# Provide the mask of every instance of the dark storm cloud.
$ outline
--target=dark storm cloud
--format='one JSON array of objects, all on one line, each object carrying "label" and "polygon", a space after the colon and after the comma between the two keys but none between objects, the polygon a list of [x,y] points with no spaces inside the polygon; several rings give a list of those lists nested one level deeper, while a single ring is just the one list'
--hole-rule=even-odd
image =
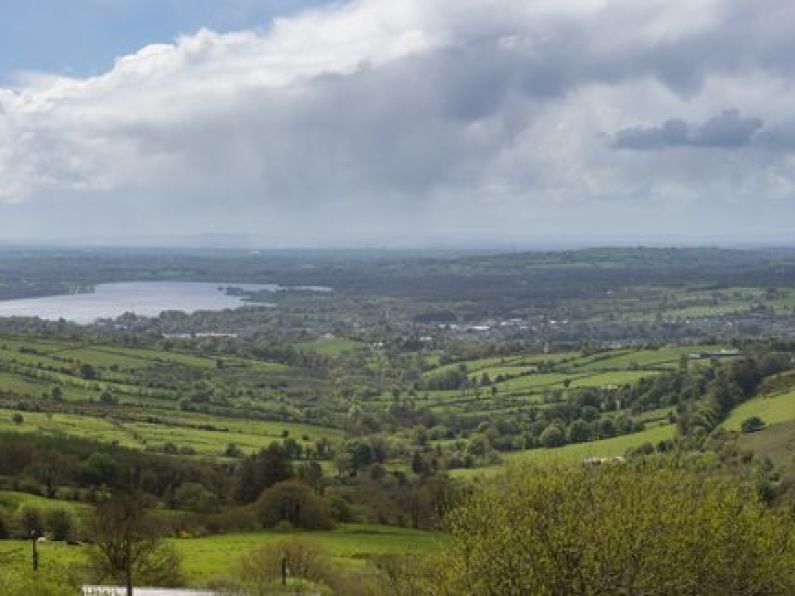
[{"label": "dark storm cloud", "polygon": [[761,131],[757,136],[757,141],[760,146],[767,148],[773,151],[795,151],[795,120],[773,127],[769,127]]},{"label": "dark storm cloud", "polygon": [[669,119],[658,127],[630,127],[617,131],[613,136],[612,146],[621,149],[648,150],[657,150],[675,147],[732,148],[745,147],[751,143],[755,134],[764,126],[762,118],[742,116],[738,110],[730,109],[710,118],[701,124],[690,124],[681,119]]}]

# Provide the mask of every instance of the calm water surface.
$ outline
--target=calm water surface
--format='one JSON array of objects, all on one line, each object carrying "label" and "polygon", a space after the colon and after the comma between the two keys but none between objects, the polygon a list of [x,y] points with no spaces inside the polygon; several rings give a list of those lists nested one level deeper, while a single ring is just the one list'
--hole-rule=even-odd
[{"label": "calm water surface", "polygon": [[[62,295],[38,298],[0,301],[0,317],[23,316],[54,320],[63,319],[83,324],[102,318],[114,318],[128,312],[144,316],[158,316],[162,311],[175,310],[189,313],[201,310],[216,310],[232,309],[248,304],[241,297],[226,295],[225,287],[242,288],[248,290],[276,291],[283,288],[277,285],[263,284],[208,283],[200,282],[125,282],[96,285],[94,293]],[[328,292],[328,288],[308,287],[301,289]]]}]

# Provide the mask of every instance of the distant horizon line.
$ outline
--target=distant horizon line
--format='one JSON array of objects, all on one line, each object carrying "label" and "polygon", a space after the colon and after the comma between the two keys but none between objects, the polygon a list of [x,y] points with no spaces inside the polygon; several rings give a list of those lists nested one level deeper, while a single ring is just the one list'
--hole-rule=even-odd
[{"label": "distant horizon line", "polygon": [[86,240],[0,240],[0,249],[135,250],[196,250],[262,252],[286,252],[307,251],[330,252],[357,252],[377,250],[383,252],[442,252],[446,251],[487,252],[510,252],[545,251],[556,252],[572,250],[607,249],[693,249],[762,250],[795,249],[795,240],[772,239],[760,240],[743,240],[720,238],[705,238],[701,240],[678,238],[649,237],[620,240],[597,239],[587,240],[537,238],[529,241],[510,240],[502,241],[459,242],[452,240],[444,240],[408,242],[352,242],[347,244],[329,243],[311,244],[257,241],[240,237],[225,236],[226,242],[207,242],[207,234],[167,240],[161,239],[136,239],[110,241],[106,239]]}]

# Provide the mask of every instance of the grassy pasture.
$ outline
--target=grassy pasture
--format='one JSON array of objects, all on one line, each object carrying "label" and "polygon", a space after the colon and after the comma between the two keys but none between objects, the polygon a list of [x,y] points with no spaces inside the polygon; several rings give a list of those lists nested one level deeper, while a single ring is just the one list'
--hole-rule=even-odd
[{"label": "grassy pasture", "polygon": [[367,559],[375,555],[388,554],[412,554],[421,555],[433,553],[443,545],[443,535],[432,532],[374,525],[347,524],[329,532],[266,532],[231,534],[202,538],[174,540],[176,546],[184,556],[186,572],[192,585],[202,585],[213,578],[228,572],[240,556],[262,545],[281,541],[294,536],[299,536],[319,545],[332,554],[340,565],[361,567],[367,564]]},{"label": "grassy pasture", "polygon": [[365,347],[365,343],[345,338],[322,338],[314,341],[299,343],[294,346],[299,350],[316,352],[321,354],[336,355],[346,352],[353,351],[360,348]]},{"label": "grassy pasture", "polygon": [[522,391],[541,392],[546,389],[563,388],[563,381],[572,376],[561,373],[539,373],[513,378],[497,384],[498,389],[502,392],[518,392]]},{"label": "grassy pasture", "polygon": [[763,420],[767,426],[795,420],[795,390],[786,393],[777,395],[758,397],[745,402],[735,408],[723,424],[724,428],[735,431],[740,429],[743,421],[752,416],[757,416]]},{"label": "grassy pasture", "polygon": [[5,349],[19,350],[21,348],[25,348],[34,347],[38,353],[51,354],[61,351],[67,350],[77,345],[63,340],[53,340],[42,338],[35,339],[26,337],[22,338],[16,337],[4,337],[0,342],[0,346],[5,346]]},{"label": "grassy pasture", "polygon": [[[157,448],[168,442],[191,448],[201,455],[219,455],[231,441],[246,451],[253,451],[282,436],[284,429],[298,441],[306,434],[309,442],[325,437],[332,441],[341,439],[340,431],[303,424],[259,421],[257,417],[265,413],[272,417],[293,415],[291,411],[283,412],[283,392],[314,391],[320,381],[310,374],[281,364],[225,355],[220,358],[146,348],[13,337],[0,339],[0,394],[4,399],[0,414],[0,429],[84,437],[139,448]],[[206,391],[225,399],[224,408],[241,410],[251,421],[223,416],[188,415],[178,409],[178,398],[192,394],[198,380],[206,381]],[[11,422],[12,408],[17,396],[27,398],[28,405],[38,403],[54,413],[28,412],[20,425]],[[100,406],[97,402],[105,389],[111,389],[118,406]],[[40,401],[43,395],[50,396],[55,386],[60,389],[65,403]],[[98,378],[85,378],[80,365],[92,365]],[[79,413],[68,404],[79,404]]]},{"label": "grassy pasture", "polygon": [[[188,539],[169,539],[183,556],[183,567],[189,587],[203,587],[212,580],[234,572],[237,560],[246,553],[260,546],[295,537],[301,537],[326,549],[334,558],[339,565],[361,568],[368,566],[368,559],[376,555],[391,554],[430,554],[443,547],[444,536],[438,533],[374,525],[347,524],[328,532],[284,532],[266,531],[254,533],[243,533]],[[45,576],[49,572],[64,565],[79,569],[86,564],[86,546],[68,546],[64,543],[48,542],[40,546],[41,575]],[[25,541],[7,540],[0,542],[0,562],[5,570],[20,570],[29,565],[30,553],[30,543]]]},{"label": "grassy pasture", "polygon": [[54,499],[50,499],[39,496],[26,493],[7,491],[0,491],[0,509],[9,515],[13,515],[20,510],[26,507],[33,507],[45,512],[55,509],[61,509],[66,510],[78,516],[82,516],[91,509],[91,506],[84,503]]},{"label": "grassy pasture", "polygon": [[44,381],[29,379],[25,377],[6,372],[0,372],[0,389],[26,395],[32,395],[39,396],[44,392],[48,392],[54,384]]},{"label": "grassy pasture", "polygon": [[[20,425],[12,421],[15,410],[0,408],[0,431],[8,431],[54,435],[59,434],[109,443],[116,441],[121,446],[133,448],[157,448],[170,441],[180,447],[191,447],[198,455],[220,456],[228,444],[234,442],[245,452],[257,450],[282,437],[282,431],[287,430],[290,436],[299,441],[305,433],[313,441],[324,437],[332,441],[339,441],[342,435],[340,430],[303,424],[284,422],[252,421],[206,417],[195,415],[172,419],[176,424],[169,424],[166,417],[161,424],[141,421],[58,413],[48,414],[32,412],[22,412],[24,420]],[[195,426],[210,424],[230,430],[207,430],[182,426],[179,424],[191,424]]]},{"label": "grassy pasture", "polygon": [[777,466],[781,466],[784,470],[785,480],[795,479],[795,457],[793,453],[795,449],[795,420],[786,421],[769,426],[758,432],[739,435],[737,445],[741,450],[749,450],[760,456],[768,457]]},{"label": "grassy pasture", "polygon": [[632,384],[643,378],[659,374],[658,371],[614,371],[597,374],[575,379],[571,382],[571,387],[600,387],[616,385],[616,386]]},{"label": "grassy pasture", "polygon": [[[556,449],[543,449],[531,450],[521,455],[525,459],[537,463],[549,464],[558,463],[577,463],[588,457],[611,457],[624,455],[628,449],[650,442],[654,444],[660,441],[673,438],[675,431],[675,425],[666,424],[646,429],[641,432],[585,443],[572,444]],[[520,457],[517,453],[510,457]]]},{"label": "grassy pasture", "polygon": [[692,346],[667,346],[653,350],[647,350],[643,349],[602,353],[571,363],[572,368],[578,370],[616,370],[632,368],[655,368],[672,369],[678,366],[680,357],[694,352],[717,351],[728,348],[728,346],[702,345]]},{"label": "grassy pasture", "polygon": [[513,374],[519,374],[521,370],[534,368],[541,362],[560,362],[577,359],[580,355],[575,352],[564,352],[562,353],[536,354],[522,354],[461,361],[438,366],[424,373],[426,377],[443,373],[448,370],[458,370],[461,365],[465,365],[467,374],[471,376],[476,374],[480,376],[484,371],[494,378],[501,370]]},{"label": "grassy pasture", "polygon": [[125,432],[121,426],[115,424],[111,419],[58,413],[48,414],[32,412],[21,412],[24,421],[18,424],[12,421],[12,417],[17,411],[4,408],[0,408],[0,431],[6,432],[33,433],[45,435],[63,435],[109,443],[116,441],[122,446],[133,448],[141,448],[140,443],[133,439],[131,435]]},{"label": "grassy pasture", "polygon": [[[34,366],[41,364],[46,365],[68,366],[68,361],[74,361],[102,368],[109,368],[113,366],[132,371],[163,364],[174,364],[205,369],[216,367],[218,359],[214,357],[150,348],[135,348],[111,345],[85,345],[79,342],[73,343],[36,339],[5,339],[0,342],[0,360],[10,360]],[[261,371],[272,372],[284,372],[290,368],[281,364],[244,359],[226,355],[220,358],[225,365],[251,367]],[[23,353],[18,350],[26,348],[36,350],[35,354]]]},{"label": "grassy pasture", "polygon": [[647,442],[654,444],[660,441],[673,438],[675,431],[675,425],[665,424],[646,429],[642,432],[584,443],[570,444],[562,447],[550,449],[534,449],[523,451],[503,454],[504,461],[503,465],[463,470],[456,470],[451,473],[459,477],[475,477],[483,473],[488,474],[497,472],[504,469],[504,465],[514,461],[523,461],[530,462],[540,465],[565,465],[579,463],[584,459],[590,457],[608,457],[623,456],[629,448],[637,447]]}]

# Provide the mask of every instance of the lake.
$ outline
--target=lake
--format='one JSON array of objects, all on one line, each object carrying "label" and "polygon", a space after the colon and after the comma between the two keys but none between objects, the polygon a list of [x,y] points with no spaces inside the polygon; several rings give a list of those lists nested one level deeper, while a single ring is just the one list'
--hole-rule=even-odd
[{"label": "lake", "polygon": [[49,320],[63,319],[82,324],[90,323],[102,318],[114,318],[130,311],[138,315],[154,317],[165,311],[173,310],[190,313],[202,310],[214,311],[237,308],[251,303],[244,301],[242,296],[227,295],[225,287],[241,288],[247,291],[273,291],[299,289],[309,291],[329,291],[328,287],[312,287],[290,288],[272,284],[240,284],[223,282],[123,282],[96,285],[93,293],[61,295],[35,298],[0,301],[0,317],[38,317]]}]

